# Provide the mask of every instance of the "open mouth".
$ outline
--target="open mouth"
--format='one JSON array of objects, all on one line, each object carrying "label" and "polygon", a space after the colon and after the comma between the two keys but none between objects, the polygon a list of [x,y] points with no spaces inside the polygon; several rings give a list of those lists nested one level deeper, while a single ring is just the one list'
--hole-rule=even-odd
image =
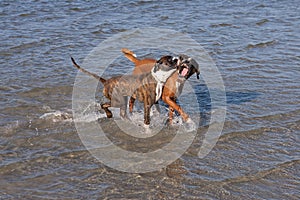
[{"label": "open mouth", "polygon": [[189,70],[187,67],[183,67],[179,72],[179,76],[182,77],[187,77]]},{"label": "open mouth", "polygon": [[180,74],[182,75],[180,76],[186,76],[188,72],[188,69],[187,68],[183,68]]}]

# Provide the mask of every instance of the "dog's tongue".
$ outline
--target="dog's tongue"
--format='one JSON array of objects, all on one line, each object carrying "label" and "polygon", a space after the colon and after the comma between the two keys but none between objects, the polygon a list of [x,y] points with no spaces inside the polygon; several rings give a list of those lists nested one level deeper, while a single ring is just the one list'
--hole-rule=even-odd
[{"label": "dog's tongue", "polygon": [[188,69],[186,68],[184,68],[181,73],[181,76],[186,76],[187,72],[188,74]]}]

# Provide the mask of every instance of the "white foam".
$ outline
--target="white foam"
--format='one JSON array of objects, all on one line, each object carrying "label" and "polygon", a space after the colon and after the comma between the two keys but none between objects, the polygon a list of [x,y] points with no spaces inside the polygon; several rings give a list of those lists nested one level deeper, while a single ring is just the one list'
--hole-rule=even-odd
[{"label": "white foam", "polygon": [[58,111],[53,111],[45,113],[38,118],[46,120],[52,120],[53,122],[64,121],[72,121],[72,115],[70,113],[66,112],[64,112],[57,110]]}]

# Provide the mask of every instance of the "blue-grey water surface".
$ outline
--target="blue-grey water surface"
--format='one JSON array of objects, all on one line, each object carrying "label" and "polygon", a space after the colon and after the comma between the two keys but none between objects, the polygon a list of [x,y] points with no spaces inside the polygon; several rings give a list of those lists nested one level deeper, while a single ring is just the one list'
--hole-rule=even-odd
[{"label": "blue-grey water surface", "polygon": [[[298,1],[158,1],[8,1],[2,0],[0,4],[0,118],[0,199],[300,199],[300,139],[300,5]],[[80,62],[101,42],[114,35],[131,29],[153,27],[176,30],[189,35],[203,46],[216,63],[226,86],[227,108],[226,122],[222,134],[213,150],[204,158],[199,158],[196,153],[201,143],[201,138],[209,125],[209,98],[206,93],[204,80],[199,82],[200,91],[199,96],[205,122],[198,128],[198,136],[191,147],[182,157],[166,168],[159,171],[143,174],[135,174],[120,172],[105,166],[87,151],[79,138],[72,119],[72,89],[77,72],[70,63],[70,54]],[[104,125],[109,126],[112,121],[103,119]],[[133,65],[127,60],[128,68],[132,69]],[[129,149],[135,149],[134,144],[129,144]],[[138,52],[142,56],[150,52]]]}]

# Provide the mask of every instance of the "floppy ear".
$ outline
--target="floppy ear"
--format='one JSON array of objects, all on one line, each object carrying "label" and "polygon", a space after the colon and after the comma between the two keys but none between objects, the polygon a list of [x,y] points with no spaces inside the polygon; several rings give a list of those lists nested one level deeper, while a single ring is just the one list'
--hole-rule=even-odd
[{"label": "floppy ear", "polygon": [[157,71],[160,64],[159,61],[157,61],[154,66],[153,71],[155,73]]},{"label": "floppy ear", "polygon": [[197,79],[199,79],[199,76],[200,72],[198,70],[197,72]]},{"label": "floppy ear", "polygon": [[200,76],[199,66],[197,62],[193,59],[190,60],[192,65],[193,66],[197,76],[197,79],[200,79],[199,74]]},{"label": "floppy ear", "polygon": [[194,65],[193,68],[193,72],[196,73],[197,79],[200,79],[199,74],[200,76],[200,72]]}]

